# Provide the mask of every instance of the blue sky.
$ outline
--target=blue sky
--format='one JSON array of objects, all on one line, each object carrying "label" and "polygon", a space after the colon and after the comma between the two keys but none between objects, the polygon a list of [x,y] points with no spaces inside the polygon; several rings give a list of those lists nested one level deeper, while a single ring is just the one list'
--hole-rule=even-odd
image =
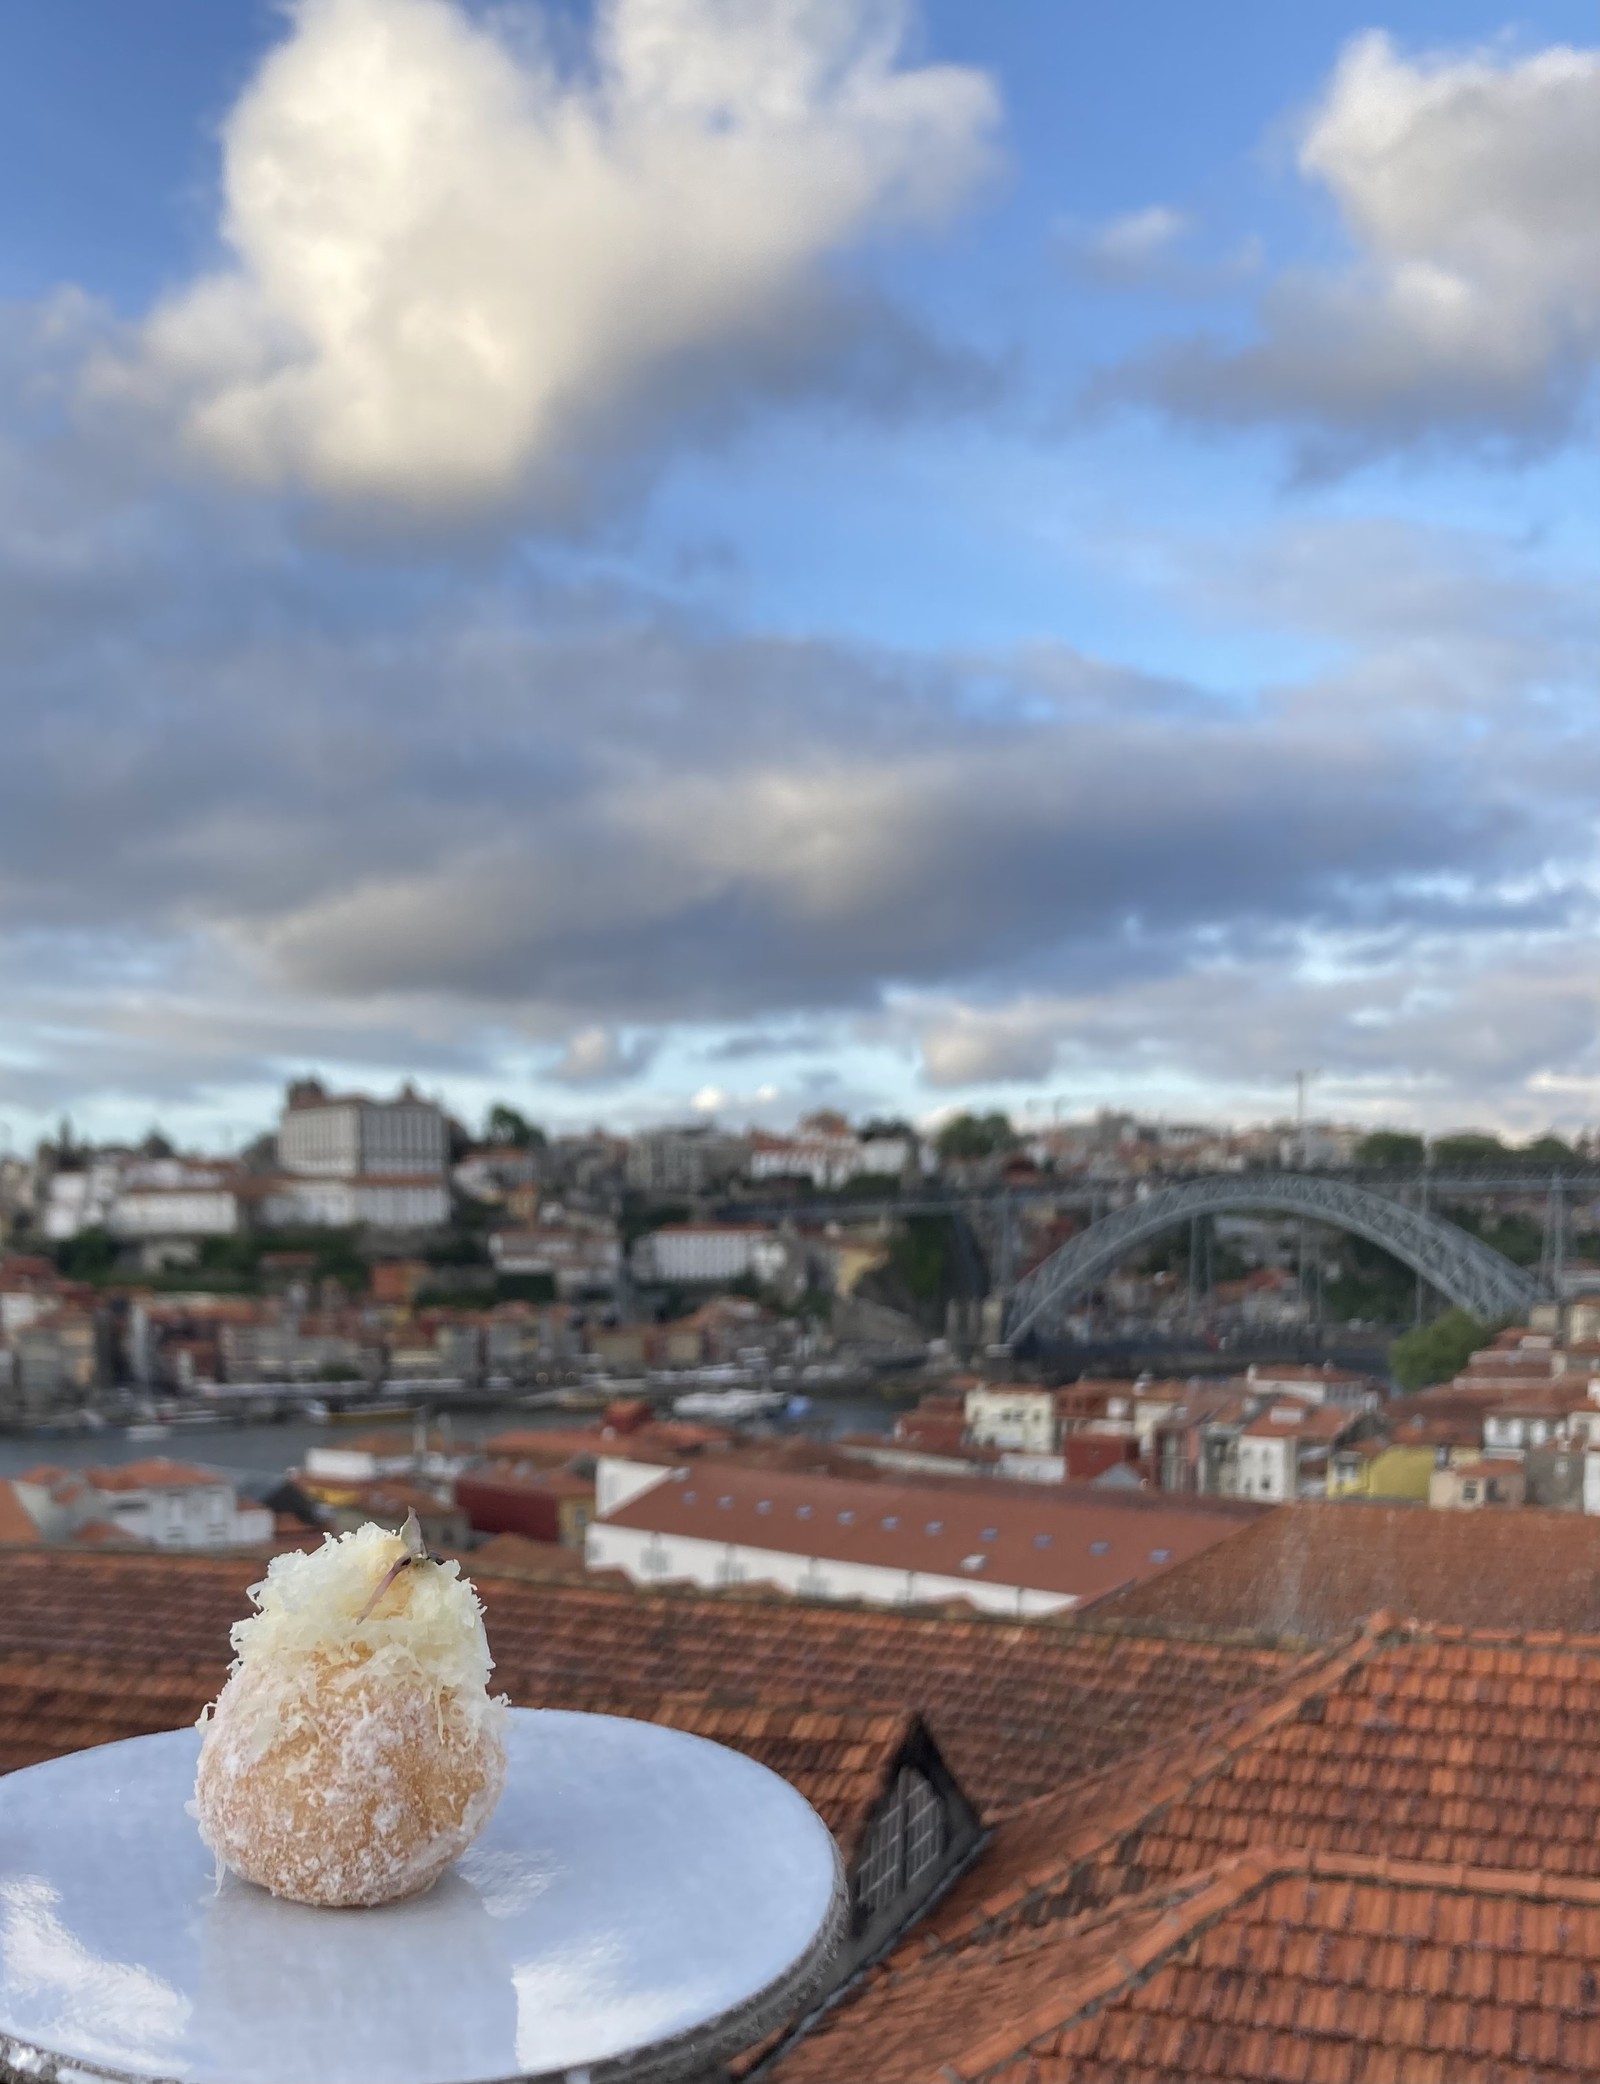
[{"label": "blue sky", "polygon": [[780,1123],[817,1104],[927,1116],[960,1105],[1270,1116],[1308,1065],[1332,1114],[1533,1131],[1600,1120],[1595,934],[1596,370],[1600,341],[1600,13],[1592,6],[1088,8],[851,0],[617,0],[605,9],[431,0],[67,1],[12,13],[0,81],[0,179],[17,199],[0,252],[0,715],[12,753],[0,777],[0,1138],[20,1147],[64,1109],[93,1134],[167,1127],[200,1144],[253,1133],[291,1072],[429,1084],[470,1116],[501,1095],[556,1125],[705,1113]]}]

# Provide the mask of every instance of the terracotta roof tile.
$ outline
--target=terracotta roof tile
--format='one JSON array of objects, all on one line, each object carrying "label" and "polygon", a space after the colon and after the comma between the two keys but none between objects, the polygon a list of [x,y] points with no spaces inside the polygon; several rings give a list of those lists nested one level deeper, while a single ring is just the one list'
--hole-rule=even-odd
[{"label": "terracotta roof tile", "polygon": [[[1283,1667],[1287,1653],[1258,1645],[1175,1640],[1151,1634],[752,1600],[493,1577],[469,1556],[484,1598],[498,1681],[518,1703],[650,1712],[667,1696],[710,1695],[729,1706],[813,1705],[921,1713],[957,1780],[980,1810],[992,1814],[1144,1747],[1163,1729],[1184,1726]],[[221,1673],[229,1661],[228,1630],[248,1609],[246,1589],[262,1570],[259,1558],[13,1550],[0,1552],[0,1658],[77,1654],[118,1672],[175,1668]]]},{"label": "terracotta roof tile", "polygon": [[1242,1528],[1223,1543],[1112,1599],[1106,1610],[1130,1621],[1325,1639],[1338,1637],[1381,1608],[1423,1621],[1507,1630],[1535,1627],[1581,1632],[1600,1628],[1600,1518],[1558,1511],[1460,1514],[1340,1500],[1289,1505]]},{"label": "terracotta roof tile", "polygon": [[0,1545],[27,1545],[40,1543],[41,1538],[39,1528],[19,1497],[15,1483],[9,1480],[0,1480]]},{"label": "terracotta roof tile", "polygon": [[952,1478],[947,1483],[753,1469],[719,1458],[709,1458],[667,1481],[655,1483],[603,1517],[599,1525],[741,1545],[750,1550],[816,1557],[987,1585],[1026,1587],[1085,1604],[1234,1537],[1249,1521],[1172,1501],[1137,1497],[1125,1504],[1114,1494],[1088,1487]]},{"label": "terracotta roof tile", "polygon": [[[1593,2074],[1600,2045],[1600,1983],[1583,1950],[1587,1919],[1600,1909],[1600,1882],[1535,1883],[1481,1869],[1444,1876],[1403,1862],[1352,1857],[1338,1862],[1266,1846],[1102,1912],[1042,1928],[1021,1926],[983,1945],[877,1971],[764,2073],[778,2084],[834,2084],[846,2077],[894,2079],[900,2084],[1083,2084],[1092,2079],[1192,2078],[1198,2084],[1287,2084],[1292,2080],[1584,2078]],[[1517,1922],[1500,1958],[1509,1971],[1492,1993],[1484,1983],[1485,1952],[1466,1935],[1493,1912],[1510,1910]]]}]

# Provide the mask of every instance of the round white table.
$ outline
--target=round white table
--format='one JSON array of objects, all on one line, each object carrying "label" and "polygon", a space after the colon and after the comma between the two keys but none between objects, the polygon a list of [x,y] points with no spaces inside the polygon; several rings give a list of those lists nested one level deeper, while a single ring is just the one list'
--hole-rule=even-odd
[{"label": "round white table", "polygon": [[613,1717],[518,1709],[509,1717],[507,1791],[479,1842],[422,1898],[373,1910],[325,1910],[283,1902],[215,1868],[188,1813],[200,1734],[188,1729],[84,1751],[0,1778],[0,2064],[20,2075],[186,2084],[660,2084],[694,2075],[776,2028],[819,1987],[842,1928],[845,1898],[838,1849],[816,1813],[788,1783],[737,1752],[678,1731]]}]

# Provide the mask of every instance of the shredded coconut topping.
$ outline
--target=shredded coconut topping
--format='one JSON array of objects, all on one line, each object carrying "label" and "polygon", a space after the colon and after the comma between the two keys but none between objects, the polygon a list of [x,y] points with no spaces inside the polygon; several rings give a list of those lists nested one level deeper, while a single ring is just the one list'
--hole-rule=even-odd
[{"label": "shredded coconut topping", "polygon": [[[448,1709],[479,1730],[502,1706],[487,1695],[492,1665],[478,1597],[455,1561],[414,1560],[402,1537],[370,1523],[309,1553],[292,1551],[273,1558],[265,1579],[249,1590],[257,1611],[234,1625],[232,1674],[252,1682],[242,1689],[257,1707],[256,1745],[265,1750],[304,1704],[303,1683],[309,1671],[360,1666],[364,1680],[419,1685],[435,1696],[441,1719]],[[404,1562],[371,1610],[363,1613],[386,1574]]]}]

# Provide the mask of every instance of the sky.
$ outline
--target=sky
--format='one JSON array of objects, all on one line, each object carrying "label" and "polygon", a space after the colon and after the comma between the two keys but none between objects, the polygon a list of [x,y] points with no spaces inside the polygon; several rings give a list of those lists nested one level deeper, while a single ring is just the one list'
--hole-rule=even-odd
[{"label": "sky", "polygon": [[817,1107],[925,1120],[999,1106],[1023,1123],[1114,1106],[1181,1120],[1283,1116],[1304,1070],[1319,1115],[1523,1135],[1599,1123],[1600,665],[1600,8],[1224,0],[1068,8],[1055,0],[287,0],[15,0],[0,9],[0,514],[0,1149],[23,1149],[66,1112],[80,1133],[236,1147],[269,1123],[291,1075],[387,1090],[409,1076],[472,1122],[501,1098],[555,1129],[704,1118],[781,1127]]}]

